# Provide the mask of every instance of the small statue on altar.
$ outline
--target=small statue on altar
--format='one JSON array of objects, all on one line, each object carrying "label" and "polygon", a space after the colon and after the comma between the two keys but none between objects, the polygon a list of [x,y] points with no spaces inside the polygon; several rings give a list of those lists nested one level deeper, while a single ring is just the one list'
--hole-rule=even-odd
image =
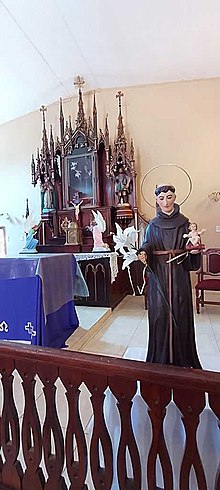
[{"label": "small statue on altar", "polygon": [[54,187],[52,183],[48,177],[46,177],[44,182],[41,187],[41,200],[42,212],[46,212],[49,210],[53,210],[55,209],[54,202]]},{"label": "small statue on altar", "polygon": [[201,235],[207,230],[205,229],[201,229],[201,231],[198,230],[198,226],[197,223],[193,222],[194,223],[190,223],[189,227],[189,231],[188,233],[183,235],[183,238],[188,238],[187,242],[186,243],[186,248],[190,249],[195,248],[202,248],[201,237]]},{"label": "small statue on altar", "polygon": [[103,242],[102,234],[103,234],[106,229],[106,223],[102,215],[99,211],[96,212],[92,210],[92,211],[94,218],[95,224],[90,228],[92,228],[93,240],[93,252],[104,251],[106,252],[110,250],[109,246],[108,244]]},{"label": "small statue on altar", "polygon": [[123,165],[119,164],[117,168],[117,172],[115,178],[115,194],[117,195],[118,199],[118,204],[121,205],[128,203],[128,197],[130,193],[130,177],[126,174],[124,170]]},{"label": "small statue on altar", "polygon": [[35,225],[30,228],[28,232],[26,232],[26,239],[25,246],[21,251],[20,253],[25,253],[25,254],[29,253],[33,254],[34,253],[38,253],[36,249],[37,246],[39,241],[37,238],[34,238],[41,224],[41,222],[37,225]]}]

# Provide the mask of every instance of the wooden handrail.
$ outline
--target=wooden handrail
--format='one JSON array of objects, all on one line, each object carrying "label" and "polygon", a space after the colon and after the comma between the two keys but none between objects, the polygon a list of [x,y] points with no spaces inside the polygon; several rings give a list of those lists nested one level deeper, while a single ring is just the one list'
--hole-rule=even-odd
[{"label": "wooden handrail", "polygon": [[220,393],[220,374],[217,372],[157,364],[147,363],[140,361],[120,359],[113,357],[90,354],[85,354],[80,352],[68,351],[43,347],[31,345],[24,345],[7,342],[0,342],[0,365],[2,365],[2,356],[14,359],[16,368],[16,360],[30,360],[36,363],[45,363],[48,365],[57,365],[58,372],[60,367],[65,367],[99,375],[104,370],[106,375],[126,378],[134,380],[145,381],[150,381],[165,386],[185,387],[187,382],[188,386],[196,390],[207,391],[215,393]]},{"label": "wooden handrail", "polygon": [[[198,427],[201,423],[200,419],[208,401],[212,415],[216,420],[220,418],[220,373],[152,364],[83,353],[1,342],[0,347],[0,370],[2,377],[3,398],[4,402],[1,417],[1,447],[3,456],[0,460],[0,490],[13,489],[53,490],[60,489],[91,489],[88,482],[89,475],[93,482],[93,488],[110,490],[114,481],[118,489],[155,490],[157,482],[157,458],[160,459],[163,475],[164,489],[169,490],[176,488],[174,483],[177,478],[181,489],[188,490],[190,469],[194,468],[199,490],[209,490],[209,478],[206,474],[197,440]],[[176,467],[169,450],[164,427],[167,411],[167,407],[171,404],[181,411],[186,440],[180,469]],[[134,429],[132,406],[134,405],[139,385],[138,399],[146,407],[143,420],[139,421],[145,431],[146,424],[151,424],[151,432],[148,438],[148,450],[139,447],[139,441]],[[89,441],[86,435],[80,411],[80,397],[82,382],[89,392],[92,419]],[[105,411],[108,396],[110,392],[110,397],[119,419],[119,440],[115,448],[113,433],[110,429]],[[23,404],[24,408],[22,417],[18,410],[14,388],[15,377],[14,370],[18,372],[21,378],[20,389],[24,396]],[[41,420],[36,393],[36,374],[43,386],[42,396],[46,406],[45,419]],[[67,429],[63,431],[60,421],[62,407],[67,407]],[[220,480],[217,467],[213,489],[219,489]],[[61,396],[57,390],[57,379],[65,388]],[[127,454],[129,453],[131,472],[128,467]],[[67,481],[62,474],[66,466]],[[25,465],[19,459],[22,453]]]}]

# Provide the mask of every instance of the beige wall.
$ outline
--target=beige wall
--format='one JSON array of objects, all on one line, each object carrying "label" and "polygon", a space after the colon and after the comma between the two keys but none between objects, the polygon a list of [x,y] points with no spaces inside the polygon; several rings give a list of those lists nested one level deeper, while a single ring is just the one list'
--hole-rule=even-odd
[{"label": "beige wall", "polygon": [[[220,79],[212,79],[187,82],[179,82],[128,88],[124,88],[123,113],[128,143],[133,137],[136,154],[136,167],[138,175],[138,198],[140,210],[148,219],[154,215],[154,210],[144,200],[139,188],[147,171],[153,167],[162,164],[167,166],[154,170],[144,181],[144,197],[153,204],[153,189],[156,184],[167,181],[172,182],[176,187],[179,201],[183,200],[188,190],[188,180],[181,170],[171,165],[182,167],[190,174],[193,184],[192,195],[182,207],[182,212],[198,223],[200,227],[208,228],[203,240],[207,246],[220,246],[220,234],[215,232],[215,226],[220,224],[220,204],[209,200],[208,195],[211,191],[220,190]],[[0,216],[0,225],[5,225],[7,230],[9,253],[18,252],[22,247],[21,237],[24,223],[22,216],[25,211],[25,198],[29,197],[30,209],[37,217],[40,211],[40,190],[31,186],[30,166],[31,154],[36,152],[37,146],[41,146],[41,114],[37,111],[0,127],[0,212],[9,212],[10,220]],[[118,110],[118,103],[115,97],[117,90],[99,90],[96,95],[98,111],[99,127],[104,128],[105,114],[109,114],[110,135],[112,143],[116,133]],[[58,109],[59,103],[48,107],[47,116],[47,127],[49,133],[49,124],[53,123],[55,135],[59,132]],[[66,119],[70,113],[74,123],[77,110],[77,97],[64,102],[64,111]],[[87,115],[91,114],[92,94],[84,94],[85,111]]]}]

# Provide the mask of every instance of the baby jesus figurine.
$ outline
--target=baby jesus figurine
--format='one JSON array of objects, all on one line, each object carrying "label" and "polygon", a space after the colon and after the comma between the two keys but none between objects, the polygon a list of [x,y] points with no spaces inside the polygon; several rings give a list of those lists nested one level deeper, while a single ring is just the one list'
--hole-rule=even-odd
[{"label": "baby jesus figurine", "polygon": [[183,235],[183,238],[188,238],[187,242],[186,243],[186,247],[187,249],[191,249],[200,248],[198,249],[204,248],[204,246],[201,242],[201,235],[207,230],[205,229],[200,230],[202,231],[198,231],[198,227],[196,223],[190,223],[189,228],[189,233]]}]

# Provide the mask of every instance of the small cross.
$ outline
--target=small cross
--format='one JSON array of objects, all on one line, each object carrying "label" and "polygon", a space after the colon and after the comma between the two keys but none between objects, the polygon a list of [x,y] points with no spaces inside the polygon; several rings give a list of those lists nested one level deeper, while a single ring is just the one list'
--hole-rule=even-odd
[{"label": "small cross", "polygon": [[84,77],[82,77],[78,75],[78,76],[74,78],[74,83],[75,87],[82,88],[85,83],[84,79],[82,78]]},{"label": "small cross", "polygon": [[24,330],[27,330],[32,340],[32,337],[36,336],[36,330],[35,332],[34,327],[31,323],[31,322],[28,321],[24,328],[26,329]]},{"label": "small cross", "polygon": [[118,91],[117,95],[116,93],[116,98],[119,98],[119,107],[121,107],[121,99],[124,95],[125,94],[120,91]]},{"label": "small cross", "polygon": [[40,112],[43,112],[43,116],[45,111],[46,113],[47,109],[46,106],[42,105],[40,108]]},{"label": "small cross", "polygon": [[46,106],[42,105],[40,108],[40,112],[44,113],[43,114],[43,124],[45,127],[45,113],[47,110]]}]

